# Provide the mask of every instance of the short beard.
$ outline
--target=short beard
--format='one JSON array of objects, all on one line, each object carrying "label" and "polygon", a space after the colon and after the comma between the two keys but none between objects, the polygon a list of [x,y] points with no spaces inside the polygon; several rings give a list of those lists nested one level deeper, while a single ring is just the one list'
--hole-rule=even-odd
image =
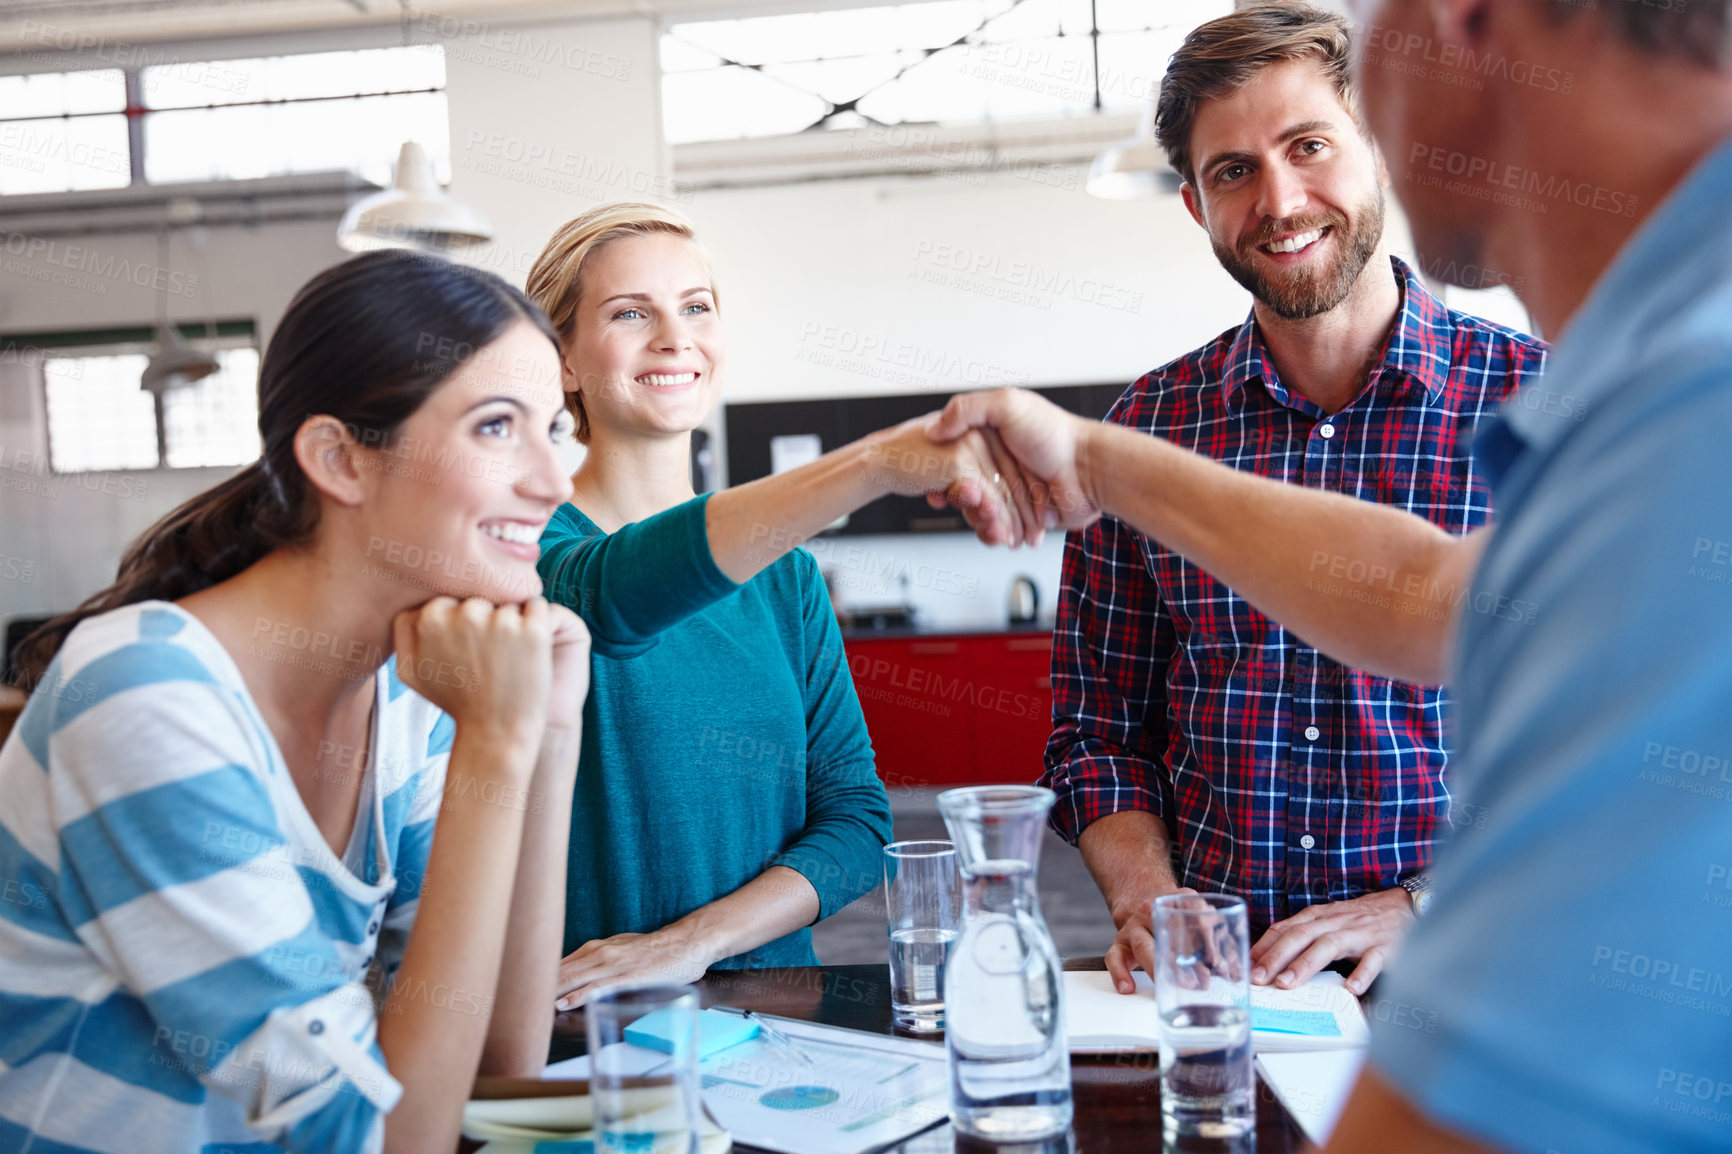
[{"label": "short beard", "polygon": [[[1303,320],[1332,310],[1346,298],[1380,242],[1384,225],[1385,205],[1381,188],[1361,206],[1351,221],[1338,212],[1272,221],[1244,241],[1237,253],[1211,235],[1211,245],[1220,263],[1255,299],[1286,320]],[[1252,250],[1285,234],[1299,233],[1329,226],[1341,242],[1340,254],[1332,265],[1318,273],[1266,271],[1253,264]]]}]

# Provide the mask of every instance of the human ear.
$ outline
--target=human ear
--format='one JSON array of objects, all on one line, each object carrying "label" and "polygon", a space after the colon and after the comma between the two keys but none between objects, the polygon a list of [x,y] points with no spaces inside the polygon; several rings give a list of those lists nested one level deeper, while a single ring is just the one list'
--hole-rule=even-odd
[{"label": "human ear", "polygon": [[1193,220],[1207,232],[1207,226],[1197,194],[1193,185],[1188,181],[1181,184],[1180,189],[1182,201]]},{"label": "human ear", "polygon": [[297,430],[293,445],[296,460],[311,484],[323,495],[345,506],[359,506],[366,497],[368,486],[361,454],[368,451],[358,444],[348,428],[331,415],[321,414],[308,417]]},{"label": "human ear", "polygon": [[1429,0],[1430,13],[1434,27],[1441,38],[1449,43],[1478,44],[1483,40],[1492,0]]}]

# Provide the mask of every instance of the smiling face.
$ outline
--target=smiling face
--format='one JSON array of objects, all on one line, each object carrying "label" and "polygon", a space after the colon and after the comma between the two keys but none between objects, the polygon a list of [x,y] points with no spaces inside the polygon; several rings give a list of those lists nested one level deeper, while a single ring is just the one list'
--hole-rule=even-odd
[{"label": "smiling face", "polygon": [[657,437],[687,433],[701,423],[719,398],[724,344],[708,267],[689,240],[675,234],[657,233],[614,240],[592,253],[584,263],[575,321],[565,357],[565,388],[580,392],[591,425],[591,442],[607,436]]},{"label": "smiling face", "polygon": [[555,432],[564,421],[558,356],[547,336],[523,320],[461,364],[403,424],[390,447],[358,450],[370,488],[364,505],[367,563],[371,570],[409,590],[415,603],[434,595],[477,596],[499,603],[520,602],[541,593],[541,582],[535,568],[542,528],[572,490],[554,451]]},{"label": "smiling face", "polygon": [[1219,261],[1255,298],[1284,319],[1303,319],[1332,310],[1346,298],[1381,242],[1385,212],[1377,158],[1318,61],[1303,59],[1271,64],[1230,95],[1205,102],[1197,111],[1190,142],[1197,180],[1183,189],[1186,205],[1207,231]]}]

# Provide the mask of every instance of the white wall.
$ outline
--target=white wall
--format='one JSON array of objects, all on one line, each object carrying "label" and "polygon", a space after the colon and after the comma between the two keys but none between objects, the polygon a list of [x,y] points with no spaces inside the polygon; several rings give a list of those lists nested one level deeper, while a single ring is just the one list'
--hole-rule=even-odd
[{"label": "white wall", "polygon": [[753,401],[930,390],[936,405],[953,391],[986,385],[1126,382],[1243,319],[1250,298],[1215,267],[1206,239],[1174,195],[1141,202],[1107,202],[1082,193],[1080,170],[1041,167],[1042,176],[1071,184],[1060,188],[1004,173],[967,178],[895,177],[701,192],[689,208],[716,260],[730,344],[727,399]]},{"label": "white wall", "polygon": [[915,608],[921,625],[957,630],[989,630],[1007,625],[1007,599],[1012,582],[1019,576],[1032,577],[1039,593],[1038,619],[1050,625],[1054,614],[1065,535],[1050,533],[1041,548],[991,549],[964,533],[819,537],[807,545],[828,577],[836,604],[852,609],[908,604]]},{"label": "white wall", "polygon": [[[699,192],[688,207],[716,263],[729,344],[726,401],[759,401],[931,391],[936,408],[952,392],[985,386],[1125,383],[1243,322],[1251,300],[1220,266],[1176,193],[1140,201],[1105,201],[1082,192],[1082,169],[1039,167],[1040,182],[1004,173],[963,178],[893,177]],[[1511,297],[1449,290],[1448,302],[1514,324],[1526,319]],[[1414,261],[1406,219],[1392,198],[1385,232],[1391,252]]]},{"label": "white wall", "polygon": [[646,18],[512,26],[524,51],[513,54],[490,46],[506,42],[494,28],[482,43],[458,37],[445,41],[452,162],[451,191],[482,212],[497,230],[495,242],[462,254],[461,259],[486,267],[519,285],[555,229],[588,208],[610,200],[671,200],[668,153],[662,142],[657,22]]},{"label": "white wall", "polygon": [[[167,511],[231,474],[228,468],[56,476],[46,469],[46,422],[39,392],[22,384],[37,354],[8,349],[0,340],[0,386],[7,394],[0,406],[0,618],[66,609],[109,583],[124,546]],[[103,235],[52,241],[54,247],[6,259],[0,267],[0,331],[9,333],[154,325],[158,306],[154,289],[158,256],[155,236]],[[170,318],[178,322],[210,317],[256,319],[262,346],[300,284],[344,255],[336,245],[333,222],[293,222],[258,228],[212,228],[202,251],[187,232],[175,235],[161,282],[182,290],[169,296]],[[67,245],[95,254],[93,260]]]}]

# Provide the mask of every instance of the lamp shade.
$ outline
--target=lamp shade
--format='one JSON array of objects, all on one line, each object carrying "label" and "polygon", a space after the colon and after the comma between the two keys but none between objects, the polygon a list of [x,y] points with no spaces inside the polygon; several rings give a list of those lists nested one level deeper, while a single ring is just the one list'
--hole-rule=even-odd
[{"label": "lamp shade", "polygon": [[159,348],[150,358],[140,380],[141,388],[158,395],[168,390],[193,383],[216,372],[220,366],[215,357],[185,344],[172,325],[164,325],[159,331]]},{"label": "lamp shade", "polygon": [[1119,142],[1100,153],[1092,164],[1085,188],[1090,195],[1107,199],[1135,199],[1178,190],[1180,179],[1168,163],[1164,151],[1151,135],[1139,135]]},{"label": "lamp shade", "polygon": [[367,197],[350,206],[338,227],[337,242],[344,250],[359,252],[382,248],[408,248],[437,251],[487,242],[493,238],[493,228],[480,214],[439,187],[425,152],[419,144],[410,140],[402,145],[392,187]]}]

